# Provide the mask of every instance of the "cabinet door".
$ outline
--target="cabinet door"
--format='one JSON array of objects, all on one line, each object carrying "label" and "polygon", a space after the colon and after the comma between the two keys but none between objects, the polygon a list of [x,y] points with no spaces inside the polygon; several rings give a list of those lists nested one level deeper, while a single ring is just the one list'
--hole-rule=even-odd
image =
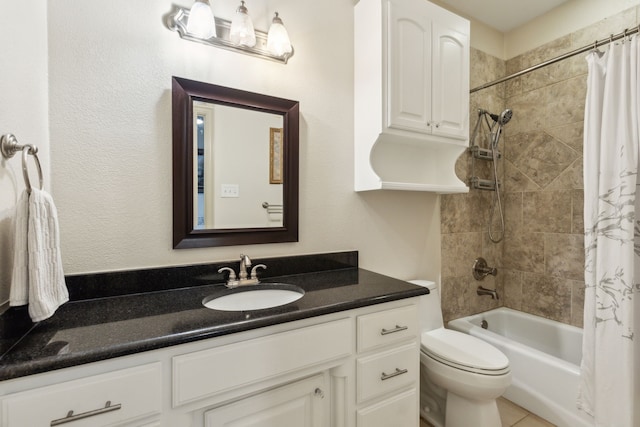
[{"label": "cabinet door", "polygon": [[433,26],[432,95],[432,134],[464,140],[468,138],[469,92],[469,41],[468,36],[449,27],[446,22],[434,21]]},{"label": "cabinet door", "polygon": [[386,46],[388,63],[386,80],[383,84],[387,84],[387,126],[392,128],[430,134],[431,106],[431,32],[429,20],[416,11],[399,2],[387,1],[387,42]]},{"label": "cabinet door", "polygon": [[329,395],[325,396],[324,375],[318,375],[272,390],[263,392],[259,394],[219,408],[205,412],[205,427],[321,427],[328,418],[328,409]]}]

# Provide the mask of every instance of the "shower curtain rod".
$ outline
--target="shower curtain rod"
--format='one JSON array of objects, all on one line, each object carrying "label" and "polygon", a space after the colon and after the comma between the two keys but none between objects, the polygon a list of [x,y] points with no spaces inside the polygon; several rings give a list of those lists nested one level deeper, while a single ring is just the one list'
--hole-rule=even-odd
[{"label": "shower curtain rod", "polygon": [[471,89],[470,94],[493,86],[520,76],[544,67],[568,58],[587,51],[596,49],[599,47],[639,32],[640,25],[632,29],[626,29],[622,32],[615,35],[613,34],[608,38],[600,40],[597,40],[593,43],[569,52],[541,63],[507,76]]}]

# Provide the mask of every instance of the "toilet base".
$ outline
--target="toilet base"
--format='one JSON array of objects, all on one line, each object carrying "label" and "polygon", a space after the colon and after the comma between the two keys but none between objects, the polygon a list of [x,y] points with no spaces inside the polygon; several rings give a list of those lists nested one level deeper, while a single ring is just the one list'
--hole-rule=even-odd
[{"label": "toilet base", "polygon": [[445,427],[467,427],[471,426],[478,427],[501,427],[502,425],[496,401],[495,399],[483,400],[482,401],[467,399],[450,392],[447,393],[445,423]]},{"label": "toilet base", "polygon": [[435,427],[445,427],[444,421],[446,408],[447,391],[433,383],[427,374],[424,364],[421,364],[420,371],[421,376],[420,393],[420,413],[422,417]]}]

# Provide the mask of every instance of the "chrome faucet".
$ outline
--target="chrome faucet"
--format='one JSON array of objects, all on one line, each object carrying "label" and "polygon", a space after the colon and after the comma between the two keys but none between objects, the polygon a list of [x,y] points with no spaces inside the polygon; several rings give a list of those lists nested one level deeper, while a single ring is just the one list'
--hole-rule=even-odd
[{"label": "chrome faucet", "polygon": [[249,256],[241,253],[240,258],[240,264],[237,277],[233,269],[229,267],[223,267],[218,270],[218,274],[224,271],[230,271],[226,285],[229,288],[246,285],[257,284],[260,282],[257,276],[257,271],[259,268],[266,269],[266,265],[260,264],[253,266],[249,275],[248,270],[252,265],[252,262]]},{"label": "chrome faucet", "polygon": [[239,278],[241,282],[247,279],[248,276],[247,271],[247,267],[251,267],[252,265],[251,259],[250,259],[248,255],[242,254],[240,254],[240,255]]},{"label": "chrome faucet", "polygon": [[498,300],[499,298],[497,291],[495,290],[490,289],[482,287],[483,286],[478,286],[477,291],[477,295],[490,295],[492,299],[494,299]]}]

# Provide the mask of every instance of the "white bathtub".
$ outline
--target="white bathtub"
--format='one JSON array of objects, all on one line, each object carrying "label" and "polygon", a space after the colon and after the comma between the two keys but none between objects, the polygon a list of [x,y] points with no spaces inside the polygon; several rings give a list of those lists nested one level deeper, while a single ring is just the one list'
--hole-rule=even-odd
[{"label": "white bathtub", "polygon": [[[501,350],[509,358],[512,374],[512,384],[504,394],[505,398],[561,427],[594,427],[592,419],[575,407],[580,373],[579,368],[581,357],[582,329],[507,308],[500,308],[494,310],[450,321],[448,327],[483,339]],[[483,320],[487,320],[488,328],[484,329],[480,326]]]}]

